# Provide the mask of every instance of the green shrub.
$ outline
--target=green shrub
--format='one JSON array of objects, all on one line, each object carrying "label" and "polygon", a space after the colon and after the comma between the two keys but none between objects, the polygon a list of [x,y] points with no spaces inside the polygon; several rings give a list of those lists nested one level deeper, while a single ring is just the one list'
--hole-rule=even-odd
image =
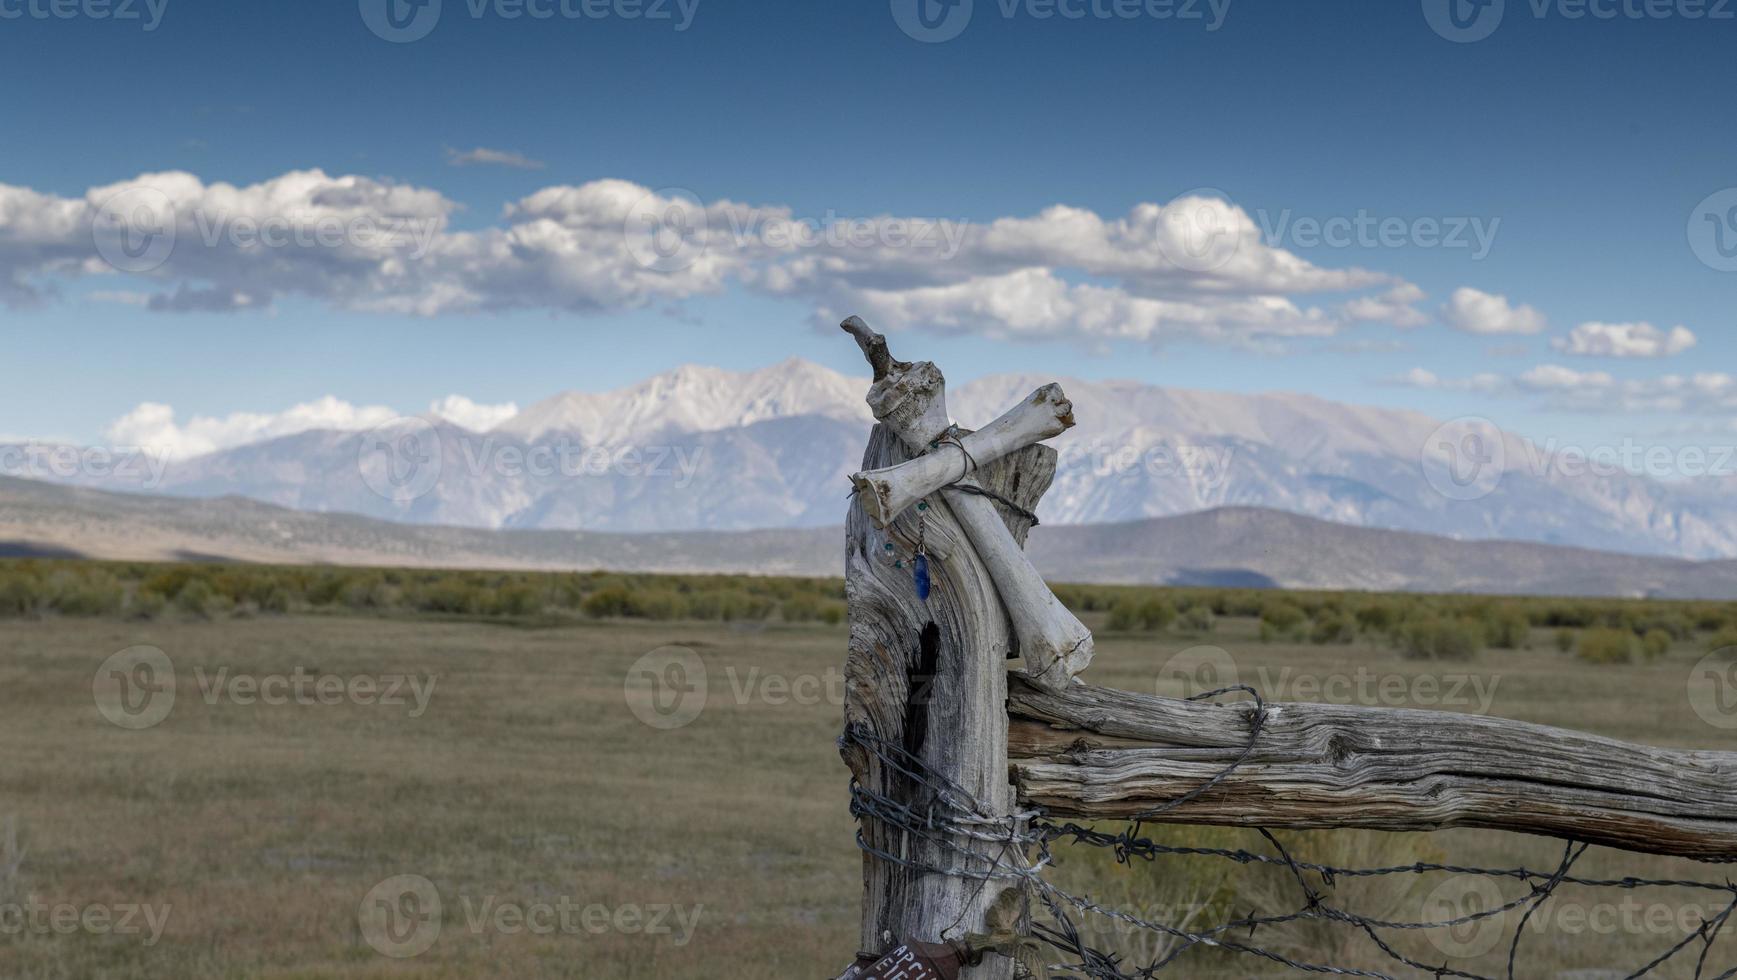
[{"label": "green shrub", "polygon": [[1502,609],[1491,614],[1486,620],[1486,641],[1491,648],[1515,650],[1523,649],[1528,645],[1531,625],[1527,616],[1516,609]]},{"label": "green shrub", "polygon": [[168,599],[160,593],[148,589],[140,588],[135,590],[127,607],[128,614],[134,619],[151,620],[160,617],[168,604]]},{"label": "green shrub", "polygon": [[33,578],[21,574],[15,573],[0,581],[0,617],[17,617],[29,615],[36,611],[38,599],[38,591]]},{"label": "green shrub", "polygon": [[1274,599],[1261,607],[1261,638],[1265,639],[1291,635],[1299,631],[1308,618],[1308,613],[1304,613],[1302,607],[1283,599]]},{"label": "green shrub", "polygon": [[1574,630],[1565,627],[1557,630],[1555,634],[1555,645],[1560,652],[1567,653],[1572,652],[1576,645],[1577,636]]},{"label": "green shrub", "polygon": [[1336,612],[1326,612],[1313,623],[1310,637],[1311,641],[1318,645],[1352,642],[1356,634],[1356,629],[1352,620]]},{"label": "green shrub", "polygon": [[176,608],[187,614],[203,618],[209,618],[218,610],[218,597],[204,579],[190,579],[184,581],[175,594],[174,601]]},{"label": "green shrub", "polygon": [[529,585],[516,583],[504,586],[494,592],[490,598],[489,611],[494,615],[517,616],[527,616],[537,614],[543,610],[543,593]]},{"label": "green shrub", "polygon": [[1590,629],[1580,637],[1578,656],[1584,662],[1601,665],[1627,663],[1633,659],[1634,635],[1631,631],[1607,628]]},{"label": "green shrub", "polygon": [[1357,608],[1355,616],[1358,627],[1365,632],[1376,633],[1388,633],[1399,620],[1395,608],[1385,603],[1377,602]]},{"label": "green shrub", "polygon": [[1724,652],[1730,658],[1737,659],[1737,629],[1727,629],[1716,633],[1708,639],[1706,650],[1710,653]]},{"label": "green shrub", "polygon": [[1655,628],[1647,632],[1642,639],[1642,651],[1646,660],[1651,661],[1657,660],[1669,652],[1673,642],[1671,634],[1664,629]]},{"label": "green shrub", "polygon": [[816,596],[808,594],[798,594],[780,602],[780,617],[787,622],[811,622],[820,618],[821,602]]},{"label": "green shrub", "polygon": [[1200,634],[1212,632],[1215,628],[1215,618],[1210,606],[1205,604],[1196,604],[1182,612],[1178,620],[1178,628],[1184,632]]},{"label": "green shrub", "polygon": [[581,609],[586,615],[598,618],[603,618],[627,616],[632,603],[632,595],[624,588],[612,587],[599,590],[586,597],[581,604]]},{"label": "green shrub", "polygon": [[53,574],[46,584],[47,603],[55,612],[69,616],[101,616],[118,611],[124,603],[125,591],[120,581],[108,572],[99,570],[85,575],[75,574],[69,570],[62,570]]},{"label": "green shrub", "polygon": [[1483,636],[1477,625],[1466,620],[1435,618],[1408,621],[1401,629],[1400,653],[1408,659],[1463,661],[1473,659],[1483,646]]},{"label": "green shrub", "polygon": [[1111,607],[1107,623],[1108,628],[1113,631],[1131,631],[1139,628],[1141,624],[1140,603],[1136,598],[1129,596],[1117,600]]},{"label": "green shrub", "polygon": [[1149,631],[1159,631],[1167,628],[1178,618],[1178,610],[1168,599],[1154,595],[1142,602],[1140,608],[1140,618],[1145,629]]}]

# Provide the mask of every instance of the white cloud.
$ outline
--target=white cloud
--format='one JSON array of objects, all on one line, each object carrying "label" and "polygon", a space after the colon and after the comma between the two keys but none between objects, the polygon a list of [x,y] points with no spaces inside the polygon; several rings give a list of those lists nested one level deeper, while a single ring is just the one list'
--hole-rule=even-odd
[{"label": "white cloud", "polygon": [[1557,365],[1541,365],[1524,372],[1519,378],[1520,385],[1535,390],[1584,390],[1590,388],[1609,388],[1616,380],[1607,372],[1584,372]]},{"label": "white cloud", "polygon": [[542,169],[547,165],[542,161],[533,159],[517,152],[478,147],[468,151],[461,151],[448,147],[446,151],[448,165],[456,166],[491,165],[517,169],[536,170]]},{"label": "white cloud", "polygon": [[1387,379],[1385,383],[1396,386],[1425,389],[1494,392],[1510,387],[1509,379],[1493,373],[1479,373],[1469,377],[1452,379],[1443,378],[1428,369],[1416,367],[1398,376]]},{"label": "white cloud", "polygon": [[453,394],[432,403],[429,408],[429,412],[457,425],[475,432],[487,431],[518,414],[520,408],[516,403],[510,402],[494,405],[479,404],[464,396]]},{"label": "white cloud", "polygon": [[[446,223],[456,204],[434,190],[310,169],[245,186],[211,183],[184,172],[148,174],[68,200],[0,184],[0,301],[14,305],[44,301],[65,278],[116,274],[103,260],[128,227],[103,208],[117,193],[156,202],[142,213],[174,232],[174,248],[133,276],[161,287],[137,302],[164,313],[269,309],[280,296],[302,296],[342,309],[424,316],[524,308],[588,312],[668,304],[736,285],[805,301],[820,315],[873,311],[884,331],[919,328],[1014,337],[1070,337],[1098,343],[1121,338],[1157,342],[1186,337],[1248,346],[1293,336],[1326,336],[1365,320],[1415,326],[1421,290],[1394,276],[1361,268],[1327,269],[1264,242],[1256,222],[1234,203],[1192,195],[1167,204],[1140,203],[1118,218],[1064,205],[984,223],[896,216],[806,221],[786,207],[700,200],[615,179],[548,187],[507,206],[493,226],[455,232]],[[1376,293],[1307,306],[1298,297],[1320,293],[1355,294]]]},{"label": "white cloud", "polygon": [[1556,364],[1541,364],[1513,377],[1486,372],[1462,378],[1443,378],[1421,367],[1388,380],[1388,384],[1431,389],[1471,391],[1538,398],[1548,408],[1561,411],[1596,413],[1670,413],[1688,415],[1729,416],[1737,412],[1737,377],[1721,372],[1703,372],[1689,375],[1671,374],[1648,378],[1622,379],[1603,371],[1584,371]]},{"label": "white cloud", "polygon": [[1384,322],[1400,328],[1420,327],[1429,322],[1428,316],[1414,306],[1427,296],[1422,289],[1411,283],[1403,283],[1378,295],[1358,297],[1344,304],[1343,313],[1352,320],[1364,322]]},{"label": "white cloud", "polygon": [[1657,358],[1678,354],[1697,346],[1698,339],[1693,332],[1680,325],[1664,331],[1646,322],[1618,323],[1587,322],[1577,326],[1564,338],[1553,338],[1551,346],[1570,355],[1634,358]]},{"label": "white cloud", "polygon": [[176,421],[174,408],[164,403],[144,402],[109,425],[105,431],[105,438],[114,446],[143,448],[170,459],[184,459],[227,448],[316,429],[361,430],[398,418],[400,413],[382,406],[357,406],[329,395],[312,402],[299,404],[279,413],[236,412],[222,417],[195,416],[183,425]]},{"label": "white cloud", "polygon": [[1455,329],[1476,334],[1537,334],[1547,327],[1545,316],[1529,305],[1511,305],[1506,296],[1487,293],[1466,286],[1455,290],[1442,312],[1443,321]]}]

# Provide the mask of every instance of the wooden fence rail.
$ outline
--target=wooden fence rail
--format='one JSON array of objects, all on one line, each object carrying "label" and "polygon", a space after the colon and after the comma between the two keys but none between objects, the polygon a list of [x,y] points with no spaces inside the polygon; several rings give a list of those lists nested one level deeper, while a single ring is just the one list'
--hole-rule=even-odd
[{"label": "wooden fence rail", "polygon": [[1250,741],[1254,702],[1187,701],[1081,685],[1046,691],[1017,676],[1009,683],[1010,761],[1018,798],[1055,815],[1081,819],[1132,819],[1185,795],[1247,754],[1246,760],[1210,791],[1149,819],[1154,822],[1295,829],[1354,828],[1417,832],[1465,826],[1545,835],[1643,852],[1711,859],[1737,859],[1737,753],[1659,749],[1583,733],[1498,718],[1421,710],[1292,703],[1268,703],[1260,738]]}]

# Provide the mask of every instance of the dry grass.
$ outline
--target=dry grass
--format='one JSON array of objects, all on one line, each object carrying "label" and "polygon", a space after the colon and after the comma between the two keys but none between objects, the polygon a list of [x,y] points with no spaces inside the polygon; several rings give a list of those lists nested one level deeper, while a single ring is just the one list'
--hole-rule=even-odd
[{"label": "dry grass", "polygon": [[[842,666],[844,632],[831,626],[610,622],[532,629],[478,623],[331,617],[265,617],[207,623],[58,620],[7,623],[0,629],[0,816],[16,815],[17,843],[0,838],[0,892],[48,904],[173,906],[161,942],[88,933],[0,935],[0,976],[12,980],[284,978],[818,978],[845,966],[854,951],[860,866],[845,805],[845,772],[834,749],[839,714],[828,672]],[[1498,677],[1493,712],[1665,744],[1718,746],[1728,739],[1685,710],[1683,681],[1697,654],[1685,646],[1653,664],[1589,669],[1537,642],[1532,652],[1492,652],[1456,669]],[[421,718],[405,706],[206,703],[195,671],[433,676],[435,693]],[[699,908],[692,942],[613,930],[539,936],[470,926],[465,912],[482,902],[553,903],[564,897],[581,906]],[[1449,670],[1366,647],[1258,645],[1251,621],[1225,619],[1214,639],[1232,652],[1245,679],[1319,677],[1365,669],[1411,678]],[[175,661],[176,710],[156,728],[130,732],[106,722],[92,701],[93,674],[108,655],[138,643],[160,647]],[[408,960],[379,955],[358,927],[358,907],[372,886],[399,873],[427,876],[445,903],[444,929],[429,951]],[[705,661],[712,687],[703,716],[668,732],[645,726],[628,707],[623,684],[640,655],[670,643],[692,648]],[[1636,966],[1669,942],[1659,935],[1580,938],[1549,932],[1529,937],[1521,953],[1556,970]],[[1093,681],[1148,692],[1184,639],[1105,636]],[[1134,902],[1187,904],[1218,897],[1243,911],[1262,894],[1255,886],[1221,895],[1223,869],[1174,874],[1162,866],[1137,870],[1176,883],[1170,892],[1103,878],[1098,891]],[[1453,832],[1419,845],[1468,862],[1549,864],[1560,849],[1547,841]],[[1681,863],[1601,854],[1588,869],[1619,874],[1709,873]],[[1396,846],[1344,837],[1340,856],[1382,856]],[[787,699],[766,678],[818,680]],[[1184,960],[1177,975],[1205,976],[1221,964]],[[1129,874],[1079,861],[1060,873]],[[1370,896],[1373,902],[1404,905],[1415,897]]]}]

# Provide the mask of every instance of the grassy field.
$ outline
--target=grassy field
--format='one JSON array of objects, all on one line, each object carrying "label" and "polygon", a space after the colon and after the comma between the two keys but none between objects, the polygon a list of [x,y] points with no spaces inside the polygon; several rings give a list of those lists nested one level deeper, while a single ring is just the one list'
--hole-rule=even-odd
[{"label": "grassy field", "polygon": [[[497,618],[361,611],[357,614],[28,615],[0,622],[0,973],[8,980],[451,977],[722,978],[832,976],[853,954],[861,872],[836,748],[844,629],[815,621]],[[1202,655],[1276,697],[1477,710],[1666,745],[1733,748],[1733,734],[1691,711],[1685,686],[1707,643],[1698,633],[1675,639],[1653,658],[1597,667],[1558,650],[1555,627],[1530,626],[1516,649],[1484,650],[1465,661],[1421,660],[1374,640],[1322,644],[1277,636],[1263,616],[1219,616],[1208,633],[1107,629],[1114,608],[1086,613],[1101,639],[1090,679],[1100,685],[1179,694]],[[1621,977],[1683,935],[1648,921],[1710,905],[1709,896],[1671,891],[1563,894],[1593,912],[1593,925],[1548,915],[1522,946],[1522,976]],[[1171,916],[1292,903],[1273,877],[1192,860],[1121,871],[1094,854],[1064,854],[1058,878],[1104,899]],[[1371,834],[1287,835],[1304,856],[1358,864],[1446,857],[1467,864],[1553,866],[1561,847],[1549,841],[1456,831],[1422,838]],[[699,714],[678,728],[650,710],[631,680],[647,655],[672,645],[695,652],[707,668]],[[153,718],[117,712],[111,696],[160,688],[150,706],[161,708],[169,677],[110,656],[145,644],[162,651],[173,671],[174,706],[160,722],[138,729],[111,722],[97,703],[130,726]],[[1393,918],[1421,918],[1437,880],[1370,887],[1341,882],[1335,898]],[[1723,878],[1718,868],[1596,851],[1580,870],[1594,874]],[[1306,929],[1259,939],[1339,965],[1375,965],[1364,944]],[[1507,946],[1461,957],[1411,936],[1407,949],[1466,971],[1501,973]],[[1191,954],[1176,976],[1253,976],[1259,965]],[[1159,828],[1172,839],[1259,848],[1254,833]],[[1600,903],[1642,902],[1638,926],[1618,908],[1612,930],[1598,926]],[[1737,944],[1710,958],[1708,977],[1737,963]],[[422,914],[439,932],[394,929]],[[1692,963],[1654,975],[1693,976]]]}]

